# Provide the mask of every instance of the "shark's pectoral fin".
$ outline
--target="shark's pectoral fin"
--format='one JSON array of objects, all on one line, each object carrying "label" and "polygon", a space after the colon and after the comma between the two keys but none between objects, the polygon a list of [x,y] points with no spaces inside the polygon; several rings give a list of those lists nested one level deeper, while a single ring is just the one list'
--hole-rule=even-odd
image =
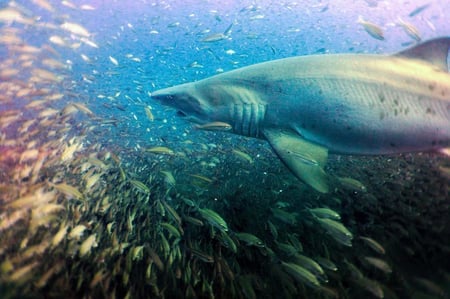
[{"label": "shark's pectoral fin", "polygon": [[298,178],[318,191],[322,193],[327,193],[329,190],[327,175],[323,169],[327,159],[328,153],[327,148],[314,144],[304,139],[294,132],[272,129],[265,129],[264,134],[276,153],[285,164]]}]

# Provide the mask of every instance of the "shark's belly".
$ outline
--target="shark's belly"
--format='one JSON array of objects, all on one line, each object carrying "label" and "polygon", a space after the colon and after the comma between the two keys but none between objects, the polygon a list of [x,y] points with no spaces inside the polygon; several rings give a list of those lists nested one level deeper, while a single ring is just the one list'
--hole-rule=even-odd
[{"label": "shark's belly", "polygon": [[[282,94],[268,110],[268,122],[277,122],[278,127],[283,120],[289,120],[283,124],[294,129],[306,139],[327,147],[332,152],[359,154],[381,154],[430,150],[450,146],[450,101],[438,100],[424,94],[417,94],[402,90],[398,90],[382,84],[371,84],[357,81],[327,80],[305,80],[285,85]],[[271,116],[271,110],[274,105],[274,112]]]}]

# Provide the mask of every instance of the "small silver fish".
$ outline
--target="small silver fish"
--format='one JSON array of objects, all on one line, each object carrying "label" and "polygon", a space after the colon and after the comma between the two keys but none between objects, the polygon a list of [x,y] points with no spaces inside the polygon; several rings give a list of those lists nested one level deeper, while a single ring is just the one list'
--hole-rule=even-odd
[{"label": "small silver fish", "polygon": [[415,26],[410,23],[404,21],[400,18],[399,17],[397,24],[404,30],[406,34],[412,38],[417,41],[421,41],[421,35],[419,31]]},{"label": "small silver fish", "polygon": [[360,15],[357,22],[362,25],[366,32],[371,36],[376,39],[380,40],[384,40],[384,34],[383,29],[379,26],[373,23],[363,20],[361,16]]},{"label": "small silver fish", "polygon": [[229,124],[224,122],[216,121],[217,122],[212,122],[204,124],[198,125],[194,125],[194,128],[197,129],[207,130],[216,131],[228,131],[232,129],[232,126]]}]

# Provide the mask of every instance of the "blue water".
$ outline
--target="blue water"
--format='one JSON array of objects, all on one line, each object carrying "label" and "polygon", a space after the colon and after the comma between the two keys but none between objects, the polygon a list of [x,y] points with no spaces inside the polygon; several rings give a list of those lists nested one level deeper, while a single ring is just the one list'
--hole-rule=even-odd
[{"label": "blue water", "polygon": [[[219,132],[203,132],[177,116],[175,111],[150,100],[151,91],[193,81],[256,63],[298,55],[349,53],[392,54],[416,43],[397,23],[399,17],[419,29],[422,40],[450,35],[450,1],[379,1],[375,0],[301,1],[71,1],[76,8],[70,8],[67,2],[49,1],[54,9],[51,13],[37,1],[15,1],[22,6],[22,12],[40,24],[47,22],[56,25],[56,30],[42,26],[3,22],[1,28],[17,28],[24,44],[55,51],[44,50],[33,58],[33,66],[39,66],[42,59],[51,56],[65,64],[67,69],[50,71],[64,78],[60,82],[31,84],[65,95],[60,101],[49,101],[40,109],[26,109],[26,104],[41,98],[1,98],[0,109],[3,119],[12,112],[22,116],[10,125],[2,125],[1,152],[0,241],[0,297],[13,298],[111,298],[183,298],[343,298],[380,297],[377,287],[382,289],[384,298],[450,298],[450,242],[448,157],[434,153],[374,157],[330,156],[326,171],[337,176],[354,178],[366,187],[365,193],[353,185],[339,186],[329,195],[318,194],[295,179],[276,157],[266,142]],[[29,227],[31,208],[17,221],[8,226],[6,220],[20,208],[10,203],[42,186],[56,192],[49,183],[65,182],[78,188],[90,200],[82,204],[59,193],[56,201],[66,209],[34,232]],[[327,270],[328,282],[320,281],[320,287],[296,278],[281,263],[292,261],[292,256],[281,250],[279,243],[289,244],[301,252],[294,239],[303,246],[302,254],[311,258],[324,257],[334,261],[339,271]],[[353,234],[352,248],[342,245],[317,223],[307,209],[326,206],[340,213],[342,222]],[[94,114],[75,113],[66,119],[57,117],[51,125],[35,125],[39,131],[29,136],[19,129],[24,121],[35,118],[45,108],[62,109],[72,102],[85,104]],[[33,140],[38,144],[52,141],[53,152],[46,157],[44,170],[34,179],[20,172],[27,163],[13,153],[22,153]],[[22,71],[14,77],[4,77],[1,81],[30,83],[30,70],[19,63],[20,52],[12,51],[6,42],[0,44],[2,69],[9,68],[8,59]],[[61,226],[68,225],[69,232],[79,224],[87,225],[87,232],[78,242],[66,237],[59,244],[39,252],[33,246],[51,240]],[[203,218],[198,208],[215,210],[227,222],[230,236],[238,245],[237,253],[232,251],[215,223]],[[177,218],[161,212],[161,201],[170,206],[184,219],[177,229],[185,230],[178,240],[161,227],[161,223],[177,224]],[[65,20],[84,26],[98,49],[80,41],[80,36],[58,28]],[[84,145],[69,162],[61,164],[59,158],[75,136]],[[381,27],[384,33],[384,41],[373,38],[357,21],[359,16]],[[98,245],[83,257],[79,249],[88,235],[96,233]],[[369,256],[385,260],[393,270],[391,274],[370,266],[365,259]],[[89,157],[95,157],[107,164],[109,170],[82,170]],[[361,236],[369,236],[384,245],[387,254],[378,254],[362,241]],[[252,233],[266,245],[260,248],[237,238],[241,232]],[[231,34],[218,42],[202,42],[203,38],[215,33],[222,33],[231,25]],[[100,172],[103,178],[91,191],[85,186],[86,176]],[[145,151],[158,146],[168,147],[177,154],[153,154]],[[62,36],[71,47],[58,46],[48,40],[53,35]],[[107,195],[113,207],[104,214],[97,209]],[[180,251],[179,256],[165,252],[161,233],[170,241],[171,252]],[[202,228],[187,221],[186,215],[203,221]],[[143,182],[150,190],[148,194],[139,189],[133,181]],[[13,275],[27,265],[34,266],[19,278]],[[141,258],[131,258],[138,246],[144,247]],[[42,284],[40,278],[54,267],[56,271]],[[277,228],[278,238],[269,230],[269,220]],[[144,109],[151,107],[154,120],[149,120]],[[174,187],[165,174],[168,170],[176,180]],[[107,153],[117,154],[121,161],[114,163]],[[28,258],[24,258],[29,247],[38,252]],[[92,282],[99,271],[104,274],[96,285]],[[0,9],[10,6],[12,2],[0,1]],[[106,233],[109,223],[114,223],[114,233]],[[242,157],[233,149],[248,154],[252,161]],[[423,10],[410,17],[416,8],[428,4]],[[154,254],[161,257],[164,269],[160,268]],[[94,10],[81,9],[81,4],[89,4]],[[1,87],[4,95],[11,87]],[[280,218],[280,210],[290,214]],[[119,251],[117,243],[127,244]],[[149,266],[153,273],[146,277]],[[192,175],[202,175],[196,181]],[[186,199],[195,202],[190,207]]]}]

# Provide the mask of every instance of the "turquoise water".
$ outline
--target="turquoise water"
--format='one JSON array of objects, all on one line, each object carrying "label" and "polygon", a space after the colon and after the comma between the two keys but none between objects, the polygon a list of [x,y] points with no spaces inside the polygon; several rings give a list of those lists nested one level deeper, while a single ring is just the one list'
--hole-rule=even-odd
[{"label": "turquoise water", "polygon": [[[362,298],[450,298],[450,188],[450,159],[441,153],[411,153],[383,156],[330,155],[324,170],[337,179],[329,194],[321,194],[296,179],[275,155],[267,142],[219,131],[202,131],[177,115],[175,110],[162,106],[149,97],[154,90],[194,81],[251,64],[298,55],[345,53],[391,54],[416,44],[412,29],[417,28],[422,40],[449,35],[450,4],[442,1],[310,1],[293,2],[191,1],[101,1],[2,1],[0,7],[0,298]],[[381,30],[384,39],[377,38],[376,30]],[[359,17],[373,25],[358,23]],[[410,25],[399,26],[399,18]]]}]

